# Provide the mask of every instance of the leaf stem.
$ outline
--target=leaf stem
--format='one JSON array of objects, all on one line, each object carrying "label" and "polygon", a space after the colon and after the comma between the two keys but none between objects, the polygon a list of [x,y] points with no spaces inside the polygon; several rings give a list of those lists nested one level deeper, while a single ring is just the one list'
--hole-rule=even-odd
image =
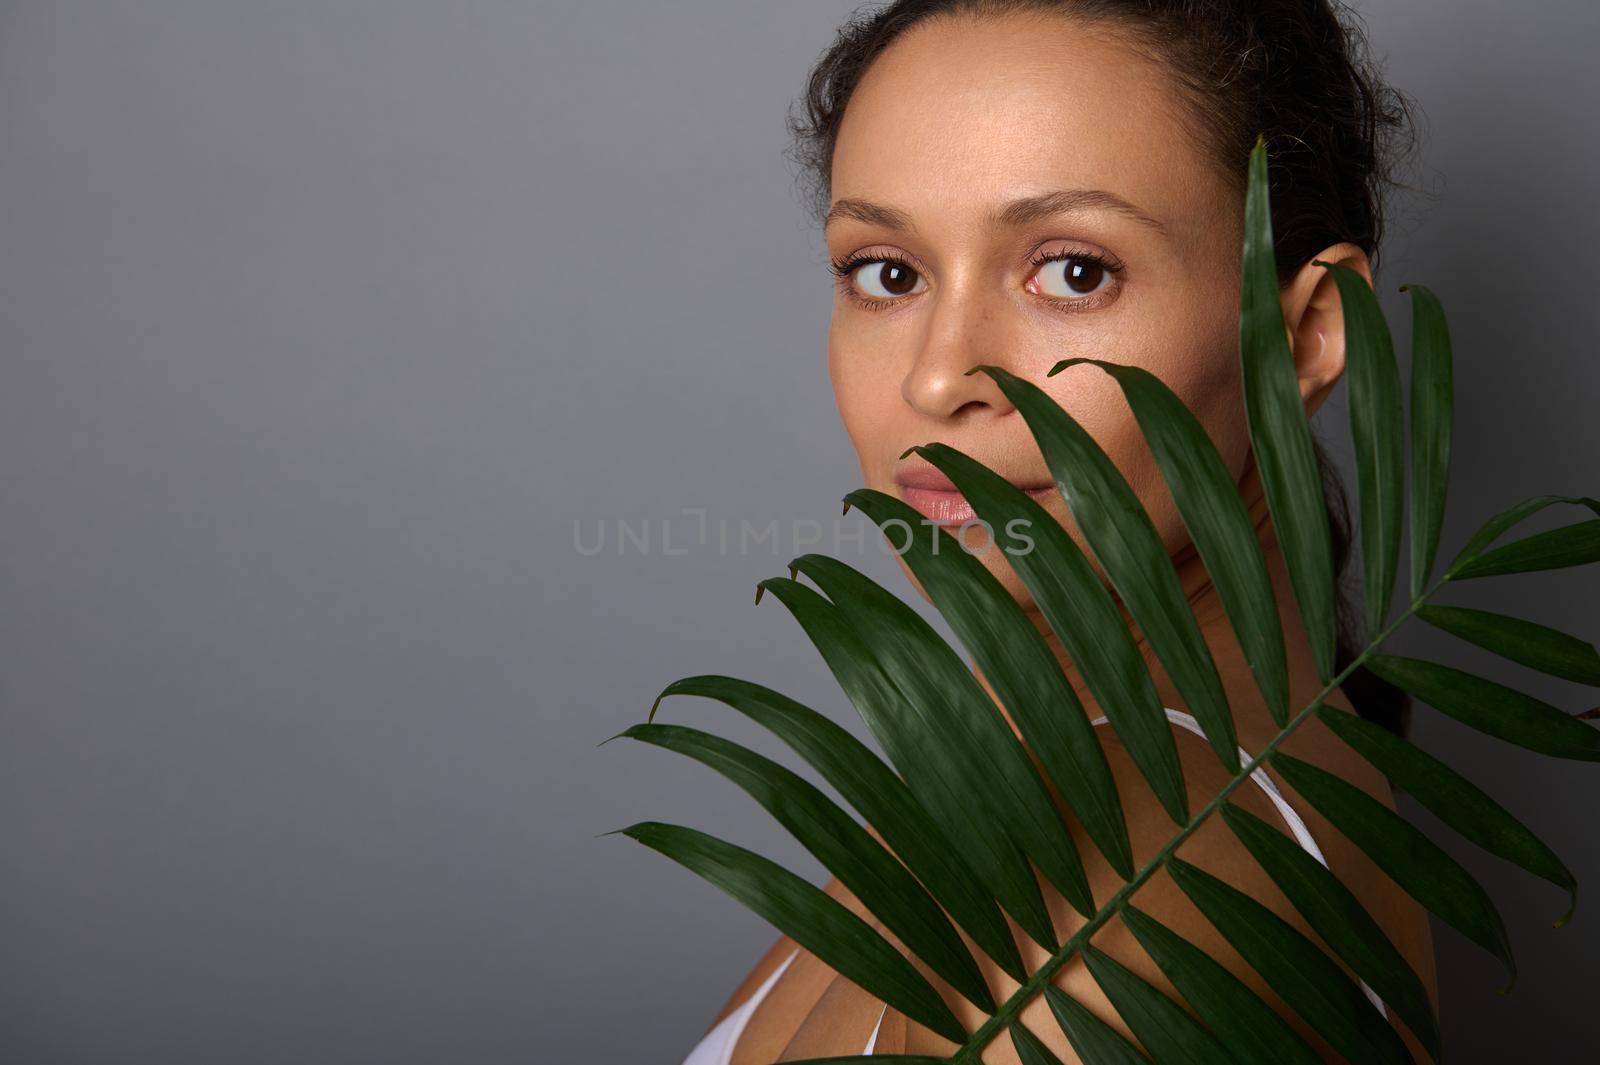
[{"label": "leaf stem", "polygon": [[1389,624],[1299,712],[1199,811],[1113,896],[980,1026],[950,1060],[956,1063],[978,1063],[981,1050],[1021,1013],[1022,1009],[1100,928],[1121,912],[1133,895],[1172,857],[1180,846],[1259,768],[1265,764],[1278,748],[1303,722],[1324,705],[1324,700],[1374,653],[1390,635],[1450,579],[1448,570]]}]

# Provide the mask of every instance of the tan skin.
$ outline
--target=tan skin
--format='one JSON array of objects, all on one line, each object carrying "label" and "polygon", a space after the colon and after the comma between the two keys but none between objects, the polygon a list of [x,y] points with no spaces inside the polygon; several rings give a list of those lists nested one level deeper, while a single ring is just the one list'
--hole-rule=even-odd
[{"label": "tan skin", "polygon": [[[1200,418],[1252,507],[1287,626],[1294,706],[1304,705],[1320,690],[1250,459],[1238,374],[1237,338],[1242,230],[1242,175],[1225,173],[1197,143],[1191,118],[1163,68],[1132,49],[1120,30],[1052,17],[1014,15],[924,22],[896,41],[868,70],[846,110],[833,165],[828,251],[843,267],[829,337],[830,377],[867,486],[900,496],[936,519],[960,519],[962,500],[928,485],[927,465],[904,449],[936,440],[952,444],[1028,489],[1051,481],[1021,417],[987,377],[963,372],[989,362],[1039,384],[1093,433],[1139,494],[1171,552],[1223,678],[1245,750],[1257,751],[1276,734],[1209,582],[1119,390],[1097,369],[1083,366],[1046,379],[1058,359],[1082,355],[1145,367],[1166,382]],[[803,951],[755,1012],[733,1055],[734,1065],[859,1053],[879,1019],[882,1004]],[[1308,264],[1281,291],[1284,314],[1307,407],[1315,411],[1343,374],[1344,348],[1338,294],[1325,269]],[[1357,894],[1432,989],[1434,965],[1425,914],[1303,801],[1288,791],[1339,878]],[[1310,935],[1298,915],[1222,824],[1211,820],[1182,846],[1180,856],[1244,889]],[[1204,948],[1276,1005],[1277,999],[1161,872],[1138,892],[1135,903]],[[1112,732],[1097,728],[1126,806],[1137,865],[1147,861],[1176,831]],[[1386,782],[1312,720],[1283,749],[1333,771],[1392,804]],[[1176,733],[1193,809],[1215,796],[1228,776],[1202,739]],[[953,1045],[889,1010],[876,1052],[948,1054]],[[1094,944],[1170,992],[1170,985],[1115,919],[1093,936]],[[1057,976],[1057,984],[1126,1034],[1127,1028],[1076,959]],[[1064,1063],[1079,1061],[1039,998],[1022,1015]],[[1061,653],[1002,551],[980,555]],[[785,938],[756,966],[722,1012],[744,1000],[795,946]],[[1106,900],[1123,882],[1081,837],[1095,898]],[[1246,786],[1234,801],[1272,824],[1283,824],[1258,788]],[[1362,250],[1339,243],[1316,256],[1371,274]],[[1058,932],[1065,939],[1084,920],[1046,886]],[[984,1019],[977,1010],[930,975],[969,1030]],[[1017,1062],[1010,1041],[1001,1037],[984,1050],[985,1063]],[[1013,980],[984,962],[997,1000],[1016,990]],[[1181,699],[1151,658],[1164,705],[1182,709]],[[1093,715],[1100,712],[1063,653],[1062,665]],[[1064,523],[1068,514],[1060,495],[1042,491],[1038,498]],[[1047,956],[1019,932],[1030,967]],[[861,906],[835,882],[827,890],[860,914]],[[1279,1003],[1280,1010],[1320,1049],[1321,1043]]]}]

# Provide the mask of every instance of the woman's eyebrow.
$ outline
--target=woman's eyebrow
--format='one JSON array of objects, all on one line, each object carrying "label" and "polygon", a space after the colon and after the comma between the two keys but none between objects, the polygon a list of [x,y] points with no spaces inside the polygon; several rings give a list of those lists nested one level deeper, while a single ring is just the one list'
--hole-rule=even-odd
[{"label": "woman's eyebrow", "polygon": [[1109,191],[1074,189],[1054,191],[1013,201],[991,215],[991,221],[997,224],[1012,227],[1021,226],[1059,214],[1096,209],[1113,211],[1163,233],[1166,227],[1162,222],[1129,201]]},{"label": "woman's eyebrow", "polygon": [[907,214],[897,209],[857,199],[842,199],[833,203],[824,222],[825,230],[839,218],[849,218],[867,224],[904,232],[911,232],[914,228]]},{"label": "woman's eyebrow", "polygon": [[[990,213],[990,223],[1008,227],[1017,227],[1058,215],[1096,209],[1113,211],[1158,231],[1165,232],[1165,224],[1120,195],[1104,190],[1071,189],[1048,192],[1015,200]],[[838,219],[849,218],[866,224],[903,232],[912,232],[915,228],[908,214],[898,209],[860,199],[841,199],[832,204],[823,225],[825,230]]]}]

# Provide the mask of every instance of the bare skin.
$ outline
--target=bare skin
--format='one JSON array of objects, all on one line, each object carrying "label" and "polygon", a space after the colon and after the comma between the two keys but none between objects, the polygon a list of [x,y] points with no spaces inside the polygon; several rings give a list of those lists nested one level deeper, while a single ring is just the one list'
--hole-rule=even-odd
[{"label": "bare skin", "polygon": [[[1045,378],[1057,360],[1080,355],[1143,366],[1165,381],[1200,418],[1253,508],[1287,630],[1294,707],[1305,705],[1320,690],[1251,461],[1238,375],[1239,256],[1242,239],[1242,175],[1220,169],[1195,141],[1194,124],[1165,72],[1112,29],[1052,17],[1014,15],[924,22],[897,41],[868,70],[847,109],[833,164],[828,250],[842,270],[829,337],[830,370],[842,418],[858,453],[866,486],[900,496],[936,520],[959,524],[964,503],[929,478],[925,462],[898,457],[911,445],[940,440],[970,454],[1026,489],[1047,487],[1051,479],[1022,419],[988,378],[963,371],[990,362],[1042,386],[1092,432],[1142,498],[1173,556],[1233,706],[1241,746],[1256,752],[1276,733],[1207,576],[1118,389],[1092,366]],[[756,1010],[733,1055],[734,1065],[859,1053],[879,1019],[881,1004],[803,951]],[[1323,269],[1307,264],[1281,292],[1285,318],[1307,409],[1319,406],[1344,372],[1344,347],[1337,290]],[[1432,988],[1432,951],[1425,914],[1304,801],[1288,792],[1336,872]],[[1287,901],[1221,823],[1207,823],[1178,853],[1258,898],[1310,935]],[[1139,890],[1134,903],[1203,947],[1264,996],[1277,1000],[1162,872]],[[1126,807],[1136,866],[1149,859],[1176,831],[1114,735],[1098,728]],[[1312,720],[1283,749],[1336,773],[1393,805],[1386,781]],[[1229,778],[1204,741],[1180,731],[1177,740],[1194,809],[1204,805]],[[953,1045],[891,1011],[880,1029],[877,1052],[948,1054]],[[1091,714],[1100,713],[1000,551],[980,555],[1045,633]],[[1160,987],[1171,987],[1115,919],[1092,942]],[[1057,978],[1058,985],[1126,1034],[1126,1027],[1076,959]],[[1063,1062],[1079,1061],[1039,998],[1022,1015]],[[779,940],[734,994],[722,1012],[735,1008],[795,947]],[[1095,898],[1104,900],[1123,884],[1079,832]],[[1045,884],[1058,934],[1067,937],[1084,920]],[[1371,274],[1366,255],[1353,245],[1334,245],[1316,256]],[[1245,786],[1234,801],[1272,824],[1283,823],[1258,788]],[[929,975],[969,1029],[983,1020],[973,1007]],[[1016,1063],[1015,1049],[1002,1037],[984,1050],[984,1062]],[[1013,992],[1015,983],[990,964],[984,972],[999,1000]],[[1184,706],[1157,664],[1147,655],[1166,706]],[[1071,529],[1064,501],[1051,491],[1038,499]],[[864,917],[861,906],[834,882],[827,890]],[[1018,933],[1030,966],[1046,954]]]}]

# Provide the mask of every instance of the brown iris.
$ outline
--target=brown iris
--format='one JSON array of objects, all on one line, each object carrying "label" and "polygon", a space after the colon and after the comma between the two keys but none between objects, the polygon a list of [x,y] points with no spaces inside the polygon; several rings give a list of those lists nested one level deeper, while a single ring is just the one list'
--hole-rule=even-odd
[{"label": "brown iris", "polygon": [[1101,264],[1086,260],[1069,260],[1064,271],[1066,281],[1069,288],[1081,294],[1089,294],[1098,289],[1103,282],[1105,275],[1105,269]]},{"label": "brown iris", "polygon": [[896,262],[884,262],[879,268],[879,282],[884,290],[894,296],[905,295],[913,290],[917,281],[916,273],[904,265]]}]

